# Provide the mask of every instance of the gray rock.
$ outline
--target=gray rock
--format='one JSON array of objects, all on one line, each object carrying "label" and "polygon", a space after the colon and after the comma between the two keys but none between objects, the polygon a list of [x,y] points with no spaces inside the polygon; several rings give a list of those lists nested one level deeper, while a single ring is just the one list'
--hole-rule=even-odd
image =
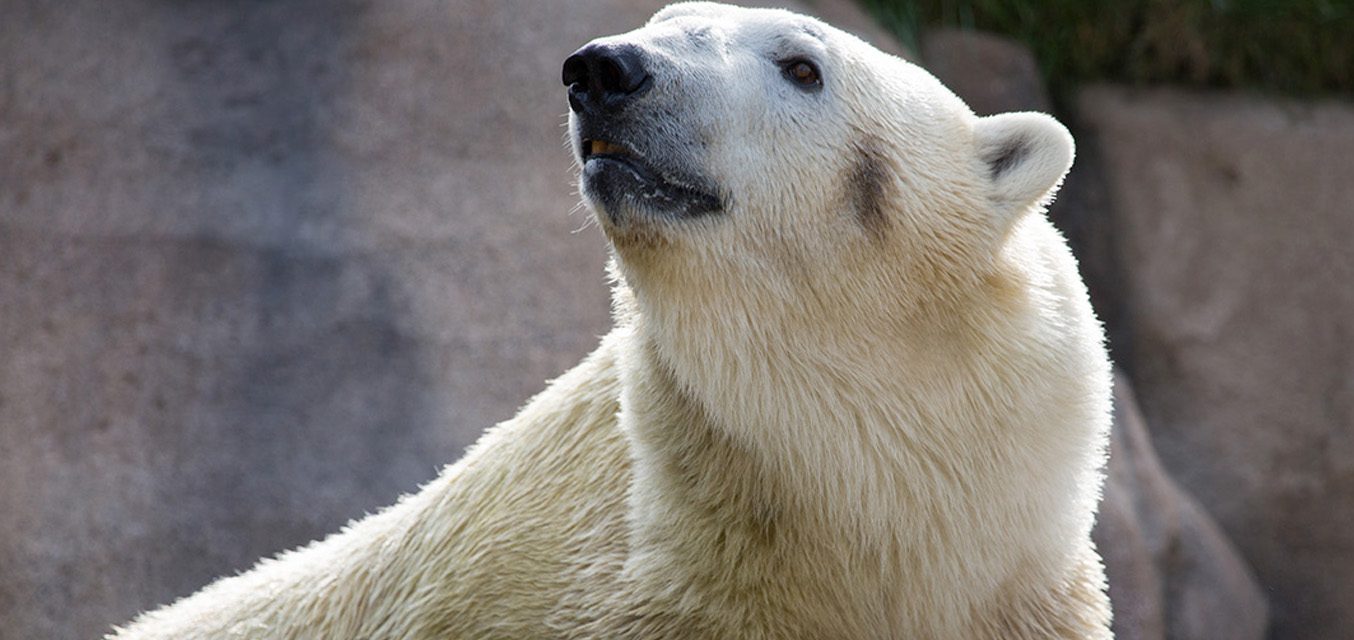
[{"label": "gray rock", "polygon": [[1354,147],[1354,106],[1337,102],[1304,103],[1242,95],[1094,87],[1077,96],[1078,113],[1103,154],[1114,215],[1112,242],[1126,268],[1120,294],[1132,311],[1130,368],[1144,413],[1166,467],[1219,522],[1255,570],[1269,594],[1276,637],[1349,638],[1354,629],[1354,481],[1354,347],[1348,318],[1354,309],[1354,168],[1348,155]]},{"label": "gray rock", "polygon": [[[539,2],[292,0],[267,3],[7,2],[0,30],[0,427],[0,637],[85,638],[268,555],[323,535],[429,480],[485,427],[502,418],[587,352],[609,325],[603,241],[578,211],[561,126],[567,107],[558,74],[563,57],[593,37],[635,28],[664,2],[595,1],[545,5]],[[852,4],[825,0],[822,7],[850,13]]]},{"label": "gray rock", "polygon": [[1115,636],[1120,640],[1210,640],[1218,637],[1233,640],[1261,640],[1265,638],[1267,619],[1265,599],[1247,565],[1206,513],[1171,479],[1159,461],[1128,381],[1121,375],[1115,377],[1115,410],[1107,484],[1095,537],[1109,574]]},{"label": "gray rock", "polygon": [[855,34],[879,49],[915,63],[917,55],[909,51],[871,15],[863,10],[857,0],[805,0],[799,3],[791,3],[783,5],[792,10],[807,12],[839,28]]},{"label": "gray rock", "polygon": [[982,115],[1029,110],[1049,112],[1051,107],[1035,58],[1028,48],[1018,42],[1002,36],[985,32],[953,28],[928,29],[921,37],[921,58],[926,67],[951,89],[965,100],[975,113]]}]

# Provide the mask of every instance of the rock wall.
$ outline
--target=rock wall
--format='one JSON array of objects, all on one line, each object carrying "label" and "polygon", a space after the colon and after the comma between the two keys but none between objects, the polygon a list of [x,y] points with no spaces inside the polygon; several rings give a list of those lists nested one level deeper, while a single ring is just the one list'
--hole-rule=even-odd
[{"label": "rock wall", "polygon": [[311,2],[189,3],[9,2],[0,25],[0,366],[0,617],[0,638],[84,638],[268,555],[321,536],[429,480],[485,427],[499,420],[588,351],[609,326],[603,240],[572,209],[576,201],[560,127],[567,106],[558,79],[563,56],[597,33],[632,27],[640,18],[605,3],[580,3],[568,21],[532,2]]},{"label": "rock wall", "polygon": [[1115,637],[1119,640],[1208,640],[1218,638],[1233,640],[1264,640],[1268,628],[1267,601],[1248,564],[1201,506],[1173,480],[1160,463],[1131,385],[1121,373],[1115,378],[1115,408],[1107,482],[1094,536],[1105,562],[1114,614]]},{"label": "rock wall", "polygon": [[[529,0],[193,2],[6,2],[0,33],[0,515],[0,638],[84,638],[279,551],[323,535],[429,480],[485,427],[503,418],[593,347],[610,325],[603,239],[579,211],[561,128],[567,108],[559,77],[562,59],[593,37],[637,28],[663,1],[578,0],[561,6]],[[882,33],[850,2],[822,0],[814,6],[834,19]]]},{"label": "rock wall", "polygon": [[1333,101],[1302,102],[1236,94],[1095,87],[1083,91],[1074,103],[1086,135],[1101,154],[1112,216],[1108,243],[1124,267],[1119,294],[1128,310],[1129,368],[1165,467],[1213,514],[1256,571],[1271,600],[1275,637],[1335,639],[1354,636],[1354,437],[1354,326],[1347,311],[1354,308],[1354,163],[1354,105]]}]

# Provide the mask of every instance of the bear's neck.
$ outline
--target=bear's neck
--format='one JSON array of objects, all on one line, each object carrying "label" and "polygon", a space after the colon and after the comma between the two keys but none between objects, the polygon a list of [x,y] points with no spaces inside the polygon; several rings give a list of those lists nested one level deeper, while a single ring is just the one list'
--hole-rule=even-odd
[{"label": "bear's neck", "polygon": [[[845,313],[858,319],[810,318],[781,309],[743,308],[737,304],[643,305],[633,319],[637,340],[625,366],[628,422],[645,439],[637,442],[670,469],[690,469],[693,462],[675,457],[703,454],[710,446],[670,438],[717,437],[728,451],[741,451],[741,463],[725,465],[721,481],[732,482],[731,476],[758,474],[759,481],[737,479],[774,491],[765,501],[795,502],[797,507],[848,529],[862,542],[881,547],[896,543],[899,516],[972,492],[971,481],[992,472],[990,450],[1011,436],[992,432],[1011,417],[977,396],[1002,390],[977,388],[985,381],[971,379],[967,371],[985,364],[963,352],[996,348],[974,343],[973,331],[952,313],[938,322],[881,320],[867,325],[863,313]],[[716,470],[726,460],[711,459]]]},{"label": "bear's neck", "polygon": [[[1070,513],[1085,506],[1068,498],[1066,486],[1091,479],[1052,442],[1062,437],[1058,423],[1039,434],[1039,400],[1021,404],[1021,381],[989,375],[990,358],[1012,357],[998,336],[985,336],[979,326],[954,317],[928,324],[862,327],[777,326],[795,321],[764,317],[765,326],[750,326],[718,308],[703,318],[700,311],[646,308],[641,302],[632,321],[635,337],[622,361],[622,425],[631,439],[636,466],[630,516],[637,526],[633,545],[672,566],[654,574],[666,580],[683,571],[721,602],[737,601],[738,593],[794,592],[787,607],[833,606],[831,619],[861,621],[861,633],[910,620],[963,620],[1016,574],[1036,583],[1063,570],[1054,559],[1080,557],[1090,524]],[[756,585],[720,582],[733,568],[767,583]]]}]

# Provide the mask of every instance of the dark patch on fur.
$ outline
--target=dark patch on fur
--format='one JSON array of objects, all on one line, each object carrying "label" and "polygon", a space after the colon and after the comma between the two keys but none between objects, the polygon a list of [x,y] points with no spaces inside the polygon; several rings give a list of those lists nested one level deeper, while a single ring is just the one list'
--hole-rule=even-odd
[{"label": "dark patch on fur", "polygon": [[985,159],[989,167],[989,175],[994,180],[1024,160],[1030,151],[1026,140],[1018,137],[1007,141],[988,155]]},{"label": "dark patch on fur", "polygon": [[882,145],[877,138],[866,136],[853,145],[857,156],[846,182],[849,196],[860,224],[874,237],[883,238],[889,226],[889,222],[884,210],[886,183],[891,174],[889,162],[882,150]]}]

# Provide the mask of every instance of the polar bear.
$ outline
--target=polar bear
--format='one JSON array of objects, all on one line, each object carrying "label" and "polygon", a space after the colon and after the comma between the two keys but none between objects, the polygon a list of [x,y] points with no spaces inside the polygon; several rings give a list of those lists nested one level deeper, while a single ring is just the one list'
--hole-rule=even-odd
[{"label": "polar bear", "polygon": [[135,621],[115,638],[1105,638],[1110,634],[1102,565],[1090,539],[1109,425],[1110,372],[1102,335],[1066,244],[1041,212],[1073,160],[1073,140],[1053,118],[1031,112],[979,118],[927,72],[818,21],[787,12],[695,2],[670,6],[637,31],[592,41],[563,63],[581,192],[612,245],[616,327],[581,364],[561,377],[420,491],[324,540],[280,556]]}]

